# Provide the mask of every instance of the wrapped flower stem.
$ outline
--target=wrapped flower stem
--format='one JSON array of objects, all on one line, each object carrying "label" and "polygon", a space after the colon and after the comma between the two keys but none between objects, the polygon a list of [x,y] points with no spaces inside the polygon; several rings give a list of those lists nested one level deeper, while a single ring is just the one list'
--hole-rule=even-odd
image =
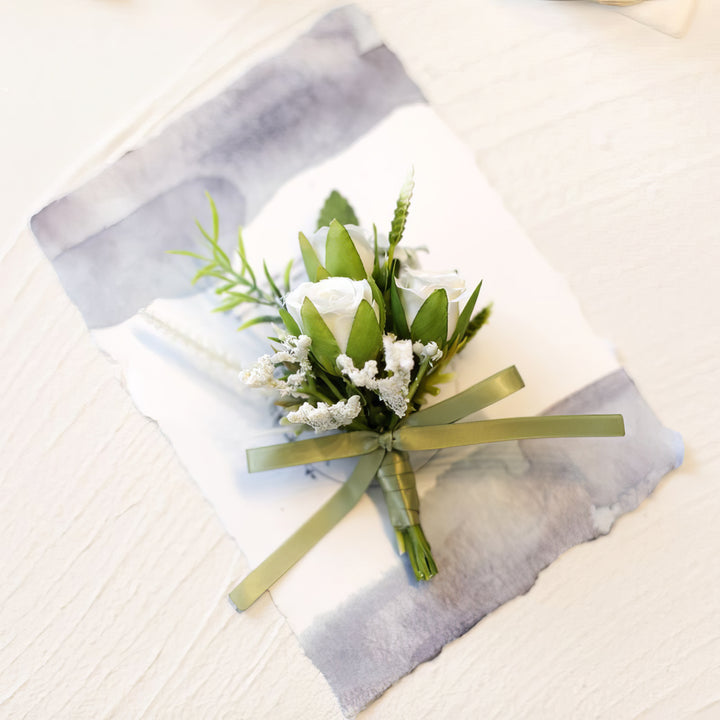
[{"label": "wrapped flower stem", "polygon": [[400,554],[407,553],[417,580],[428,580],[437,573],[437,567],[431,553],[431,549],[420,524],[419,511],[420,504],[416,486],[415,474],[410,464],[408,452],[391,449],[385,456],[376,476],[384,495],[390,519],[395,531]]}]

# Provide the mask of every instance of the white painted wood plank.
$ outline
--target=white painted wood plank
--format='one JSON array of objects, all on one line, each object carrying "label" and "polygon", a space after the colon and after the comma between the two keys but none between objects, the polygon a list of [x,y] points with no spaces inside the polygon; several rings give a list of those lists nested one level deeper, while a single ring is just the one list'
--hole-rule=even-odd
[{"label": "white painted wood plank", "polygon": [[[362,2],[442,116],[471,146],[481,167],[542,251],[568,277],[593,325],[617,344],[630,372],[666,424],[684,433],[688,459],[637,512],[621,519],[610,536],[569,551],[544,572],[532,592],[506,605],[390,690],[364,714],[368,717],[720,717],[720,571],[718,563],[720,496],[713,485],[720,469],[717,398],[720,394],[717,197],[720,184],[717,119],[720,109],[720,8],[704,0],[685,40],[677,41],[601,8],[583,4],[455,0],[441,4]],[[0,30],[0,113],[3,119],[0,183],[0,480],[3,532],[0,566],[5,580],[0,596],[0,707],[7,718],[190,717],[338,718],[331,693],[267,598],[241,617],[230,610],[223,594],[246,569],[243,561],[155,426],[136,413],[108,361],[97,352],[48,264],[27,234],[14,242],[14,231],[63,176],[181,74],[209,38],[229,32],[222,46],[247,55],[281,41],[331,3],[253,3],[147,0],[131,3],[44,0],[6,10]],[[230,19],[240,14],[244,24],[231,32]]]}]

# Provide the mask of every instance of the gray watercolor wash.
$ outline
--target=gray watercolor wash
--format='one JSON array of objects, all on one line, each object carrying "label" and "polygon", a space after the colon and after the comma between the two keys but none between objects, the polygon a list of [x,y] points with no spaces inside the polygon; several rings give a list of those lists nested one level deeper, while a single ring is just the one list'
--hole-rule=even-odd
[{"label": "gray watercolor wash", "polygon": [[441,572],[427,584],[413,580],[408,567],[389,572],[378,584],[320,619],[299,638],[307,655],[322,672],[339,698],[344,713],[350,718],[417,665],[436,656],[447,642],[459,637],[494,609],[532,587],[540,571],[570,547],[607,533],[616,517],[635,508],[655,487],[662,477],[682,462],[683,448],[680,436],[662,426],[623,370],[616,371],[551,408],[547,414],[623,412],[628,436],[624,438],[542,440],[502,443],[439,453],[417,473],[420,489],[434,479],[437,483],[422,497],[422,520]]},{"label": "gray watercolor wash", "polygon": [[32,218],[31,228],[90,328],[106,327],[122,322],[157,297],[178,297],[188,294],[187,259],[167,255],[166,250],[194,246],[197,236],[188,237],[197,217],[206,218],[208,213],[202,190],[211,190],[221,212],[224,226],[233,230],[224,241],[225,246],[234,243],[234,228],[250,222],[276,190],[292,176],[340,152],[399,106],[425,100],[416,85],[409,79],[398,59],[383,45],[366,16],[352,6],[331,12],[281,53],[256,66],[214,98],[179,119],[139,149],[130,152],[85,185],[48,206]]}]

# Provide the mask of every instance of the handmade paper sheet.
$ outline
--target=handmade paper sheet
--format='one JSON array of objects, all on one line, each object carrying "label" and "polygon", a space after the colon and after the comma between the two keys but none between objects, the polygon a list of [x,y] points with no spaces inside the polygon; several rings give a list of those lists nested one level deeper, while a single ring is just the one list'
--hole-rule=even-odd
[{"label": "handmade paper sheet", "polygon": [[196,218],[208,223],[207,190],[220,211],[223,244],[230,249],[241,224],[250,257],[280,271],[297,250],[297,231],[312,232],[322,200],[336,187],[352,201],[362,223],[388,226],[399,186],[411,166],[415,167],[416,188],[405,243],[427,247],[426,267],[458,268],[470,285],[484,279],[481,302],[495,304],[491,322],[459,358],[449,395],[511,364],[517,365],[528,387],[486,411],[485,417],[562,413],[623,412],[627,438],[523,441],[415,456],[423,522],[441,572],[431,582],[419,583],[395,549],[379,491],[373,488],[337,527],[272,588],[272,595],[310,657],[326,677],[350,717],[419,663],[430,659],[494,608],[531,587],[540,571],[567,548],[609,531],[616,517],[636,507],[683,457],[680,437],[662,427],[617,362],[608,344],[591,333],[563,279],[540,257],[478,171],[469,152],[440,121],[363,15],[350,7],[330,14],[283,52],[255,67],[210,101],[195,109],[32,218],[32,228],[98,343],[122,369],[127,387],[139,409],[157,422],[254,567],[330,496],[353,463],[343,461],[248,475],[244,450],[284,440],[271,399],[241,385],[237,373],[269,348],[262,327],[236,333],[241,316],[211,313],[215,300],[211,284],[190,286],[194,262],[165,252],[197,247]]}]

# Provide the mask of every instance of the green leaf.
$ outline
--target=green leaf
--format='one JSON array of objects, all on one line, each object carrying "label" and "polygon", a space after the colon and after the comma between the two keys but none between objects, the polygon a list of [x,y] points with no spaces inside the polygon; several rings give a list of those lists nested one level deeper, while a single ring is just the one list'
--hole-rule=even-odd
[{"label": "green leaf", "polygon": [[210,193],[206,191],[206,195],[210,204],[212,216],[213,226],[213,237],[217,243],[219,236],[219,216],[217,210],[216,205]]},{"label": "green leaf", "polygon": [[366,300],[362,300],[359,306],[355,316],[348,341],[346,353],[353,361],[356,367],[361,368],[369,360],[376,358],[382,347],[382,333],[375,312]]},{"label": "green leaf", "polygon": [[278,312],[287,330],[290,334],[295,336],[299,336],[302,332],[299,326],[292,316],[287,310],[283,308],[279,308]]},{"label": "green leaf", "polygon": [[265,261],[263,261],[263,269],[271,289],[277,298],[282,298],[282,294],[273,279],[268,269]]},{"label": "green leaf", "polygon": [[240,274],[244,275],[247,270],[253,286],[257,286],[257,282],[255,274],[247,260],[243,237],[242,236],[242,228],[238,228],[237,252],[242,264],[242,270]]},{"label": "green leaf", "polygon": [[444,348],[447,343],[448,305],[447,293],[445,289],[439,288],[428,297],[420,308],[411,326],[411,336],[414,341],[419,341],[423,343],[436,342],[440,348]]},{"label": "green leaf", "polygon": [[216,265],[212,264],[198,270],[190,283],[194,284],[203,277],[213,277],[220,280],[225,280],[226,276],[216,270]]},{"label": "green leaf", "polygon": [[488,320],[491,314],[492,308],[492,303],[483,308],[473,317],[469,323],[466,331],[464,337],[461,338],[461,344],[459,350],[461,350],[474,336]]},{"label": "green leaf", "polygon": [[336,220],[343,225],[348,224],[359,225],[358,219],[352,207],[347,200],[338,191],[333,190],[326,200],[318,218],[317,224],[317,228],[329,226],[332,221]]},{"label": "green leaf", "polygon": [[312,353],[320,365],[330,374],[337,375],[336,359],[341,352],[332,333],[318,311],[310,300],[306,296],[301,309],[301,315],[304,333],[309,335],[312,341],[311,348]]},{"label": "green leaf", "polygon": [[406,317],[395,281],[394,275],[390,273],[390,309],[394,334],[401,339],[406,339],[410,338],[410,330],[408,326]]},{"label": "green leaf", "polygon": [[373,299],[377,305],[379,313],[379,318],[378,322],[381,330],[384,330],[386,321],[386,312],[385,301],[382,293],[372,276],[368,276],[367,279],[371,289]]},{"label": "green leaf", "polygon": [[482,285],[482,280],[474,290],[464,307],[458,318],[455,330],[450,341],[451,345],[456,340],[462,340],[466,330],[476,303],[478,295]]},{"label": "green leaf", "polygon": [[414,172],[411,170],[401,189],[396,206],[389,236],[389,243],[392,250],[400,241],[404,232],[414,187]]},{"label": "green leaf", "polygon": [[276,315],[268,315],[266,316],[259,316],[251,319],[247,321],[238,327],[237,330],[240,331],[257,324],[266,323],[272,323],[277,322],[280,318]]},{"label": "green leaf", "polygon": [[380,255],[378,243],[378,238],[377,227],[373,222],[373,245],[374,251],[373,272],[373,276],[380,272]]},{"label": "green leaf", "polygon": [[167,250],[166,253],[177,255],[186,256],[201,260],[207,263],[210,259],[197,253],[191,251],[183,250]]},{"label": "green leaf", "polygon": [[225,312],[232,309],[236,307],[242,303],[248,301],[241,298],[234,297],[228,300],[217,307],[213,308],[212,312]]},{"label": "green leaf", "polygon": [[315,282],[330,275],[321,264],[314,250],[307,237],[301,232],[299,234],[299,242],[302,256],[308,277],[310,281]]},{"label": "green leaf", "polygon": [[290,277],[293,264],[294,260],[295,259],[291,258],[288,263],[285,269],[283,280],[284,288],[287,294],[290,290]]},{"label": "green leaf", "polygon": [[361,259],[347,230],[337,220],[333,220],[329,226],[326,243],[326,268],[331,276],[344,276],[356,281],[366,279],[367,275]]}]

